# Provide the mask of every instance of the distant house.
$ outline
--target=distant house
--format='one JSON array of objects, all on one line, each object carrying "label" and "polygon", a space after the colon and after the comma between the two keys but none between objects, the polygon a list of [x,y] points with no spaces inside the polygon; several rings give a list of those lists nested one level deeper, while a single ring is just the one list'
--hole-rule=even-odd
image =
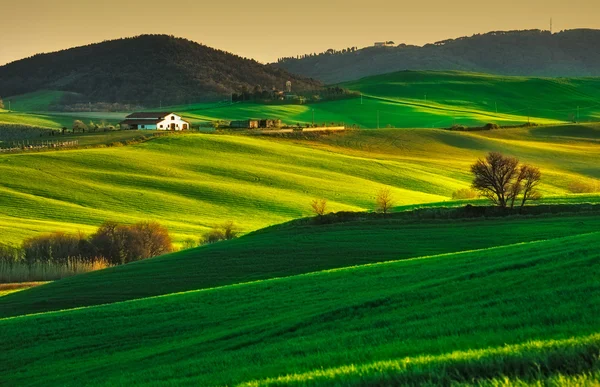
[{"label": "distant house", "polygon": [[281,119],[247,119],[249,120],[244,120],[230,121],[230,128],[250,129],[263,128],[263,129],[272,128],[276,128],[281,127],[282,123]]},{"label": "distant house", "polygon": [[170,130],[175,131],[188,130],[190,126],[189,122],[186,121],[176,114],[171,112],[136,112],[127,116],[125,120],[120,123],[122,129],[129,129],[136,130],[134,129],[153,130]]}]

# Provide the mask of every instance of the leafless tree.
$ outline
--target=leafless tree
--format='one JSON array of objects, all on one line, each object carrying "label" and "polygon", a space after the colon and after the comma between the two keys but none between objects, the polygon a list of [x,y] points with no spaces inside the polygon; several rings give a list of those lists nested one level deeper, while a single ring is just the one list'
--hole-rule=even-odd
[{"label": "leafless tree", "polygon": [[376,194],[376,205],[377,210],[385,214],[389,212],[392,207],[394,203],[394,199],[390,189],[385,187],[378,190]]},{"label": "leafless tree", "polygon": [[537,188],[541,180],[541,173],[539,168],[526,165],[522,165],[520,171],[523,192],[522,193],[521,208],[525,205],[526,201],[531,200],[538,200],[542,197]]},{"label": "leafless tree", "polygon": [[327,200],[325,199],[314,199],[311,203],[311,207],[313,211],[316,215],[320,216],[324,215],[327,209]]},{"label": "leafless tree", "polygon": [[485,159],[479,159],[476,163],[471,166],[471,171],[474,175],[474,179],[472,183],[472,188],[478,191],[483,197],[487,198],[495,204],[502,208],[513,208],[516,200],[523,193],[522,207],[527,200],[534,200],[539,197],[539,193],[536,188],[539,183],[541,176],[539,169],[526,165],[519,165],[519,160],[513,157],[508,157],[496,152],[490,152]]}]

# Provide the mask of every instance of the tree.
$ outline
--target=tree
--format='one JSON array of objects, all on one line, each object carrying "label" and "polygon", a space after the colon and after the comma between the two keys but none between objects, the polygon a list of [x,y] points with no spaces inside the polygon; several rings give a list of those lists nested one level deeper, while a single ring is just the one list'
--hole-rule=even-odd
[{"label": "tree", "polygon": [[215,227],[211,230],[205,233],[201,241],[206,244],[210,244],[218,242],[224,240],[230,240],[236,238],[239,234],[238,227],[231,220],[220,225]]},{"label": "tree", "polygon": [[323,216],[325,214],[327,207],[327,200],[325,199],[314,199],[311,203],[311,207],[314,213],[319,216]]},{"label": "tree", "polygon": [[536,189],[541,176],[539,169],[526,165],[519,165],[519,160],[513,157],[508,157],[496,152],[490,152],[484,160],[480,159],[470,167],[474,177],[472,184],[472,188],[476,190],[484,197],[488,199],[501,208],[514,207],[515,202],[519,195],[523,194],[522,207],[527,200],[534,200],[540,196]]},{"label": "tree", "polygon": [[109,263],[117,265],[152,257],[164,254],[173,251],[171,239],[166,228],[155,222],[142,222],[129,226],[107,221],[91,236],[90,242],[95,247],[97,255],[105,258]]},{"label": "tree", "polygon": [[541,195],[537,189],[538,186],[541,180],[541,173],[539,168],[526,165],[522,165],[520,172],[522,179],[523,190],[521,204],[521,208],[525,205],[526,201],[531,200],[537,200],[541,199]]},{"label": "tree", "polygon": [[4,109],[5,108],[2,98],[0,98],[0,109]]},{"label": "tree", "polygon": [[82,131],[80,132],[85,132],[88,128],[86,124],[83,121],[79,120],[75,120],[73,123],[73,132]]},{"label": "tree", "polygon": [[394,199],[389,188],[385,187],[378,190],[376,194],[376,205],[377,211],[384,213],[382,214],[387,214],[390,210],[394,203]]}]

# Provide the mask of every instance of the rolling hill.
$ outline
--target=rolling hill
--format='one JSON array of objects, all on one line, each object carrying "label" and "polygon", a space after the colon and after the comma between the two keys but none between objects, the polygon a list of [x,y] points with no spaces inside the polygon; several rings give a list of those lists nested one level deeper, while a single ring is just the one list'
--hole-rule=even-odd
[{"label": "rolling hill", "polygon": [[[0,298],[0,318],[18,315],[110,303],[199,289],[205,289],[239,283],[300,274],[329,269],[393,260],[487,248],[581,234],[596,231],[600,225],[600,206],[592,206],[582,214],[572,213],[565,207],[562,215],[552,217],[531,215],[526,218],[514,217],[495,219],[468,218],[423,220],[410,214],[398,214],[383,221],[376,218],[330,225],[298,224],[294,222],[253,233],[236,240],[179,252],[157,258],[77,276]],[[471,230],[478,230],[474,236]]]},{"label": "rolling hill", "polygon": [[327,83],[336,83],[353,80],[369,76],[404,70],[454,70],[522,76],[568,77],[600,76],[600,68],[596,65],[600,60],[600,30],[576,29],[552,34],[548,31],[533,30],[521,31],[499,31],[437,42],[420,47],[401,44],[396,47],[372,47],[344,52],[331,51],[319,54],[306,55],[299,58],[282,58],[276,65],[293,73],[315,78]]},{"label": "rolling hill", "polygon": [[545,127],[466,133],[431,129],[354,131],[343,134],[298,139],[268,138],[234,135],[188,134],[159,138],[133,146],[25,154],[0,155],[0,230],[4,243],[18,243],[26,237],[49,231],[91,231],[107,219],[131,223],[147,220],[157,220],[169,228],[178,244],[187,238],[197,238],[210,227],[232,220],[245,232],[310,214],[310,201],[317,197],[328,198],[330,211],[374,209],[374,191],[383,186],[391,186],[397,205],[421,204],[449,200],[453,192],[470,185],[469,165],[488,151],[500,151],[539,166],[544,174],[542,192],[546,197],[567,195],[572,181],[595,183],[600,177],[597,148],[600,135],[598,125]]},{"label": "rolling hill", "polygon": [[[462,72],[405,71],[370,77],[339,85],[345,88],[362,93],[363,97],[306,104],[278,104],[213,102],[176,105],[165,108],[179,113],[196,125],[202,124],[207,125],[209,121],[243,119],[251,117],[268,117],[281,118],[286,124],[313,123],[321,124],[340,123],[368,128],[385,127],[405,128],[428,127],[450,127],[455,124],[470,126],[482,126],[488,123],[503,125],[521,125],[529,121],[538,124],[552,124],[576,121],[587,122],[600,120],[600,78],[547,78],[500,76]],[[13,106],[17,111],[11,113],[0,112],[0,123],[17,123],[54,128],[71,127],[74,119],[80,119],[86,121],[117,123],[125,117],[128,113],[110,112],[71,112],[67,113],[45,112],[62,93],[49,91],[44,91],[19,96]],[[18,111],[29,107],[37,107],[36,113]]]},{"label": "rolling hill", "polygon": [[193,101],[210,100],[230,96],[232,92],[239,92],[244,88],[251,89],[258,85],[262,87],[283,89],[287,80],[293,81],[295,90],[309,90],[321,88],[319,82],[290,74],[284,70],[269,66],[184,39],[163,35],[144,35],[132,38],[114,40],[31,57],[0,66],[0,91],[4,97],[36,92],[51,91],[56,96],[57,91],[68,92],[57,101],[62,103],[115,102],[152,106]]},{"label": "rolling hill", "polygon": [[[12,371],[1,375],[4,384],[28,384],[34,381],[60,385],[95,384],[169,383],[207,385],[368,385],[393,383],[410,385],[463,383],[472,384],[516,380],[531,383],[551,380],[597,380],[599,341],[596,328],[600,322],[597,252],[600,248],[600,236],[596,233],[562,238],[325,271],[77,309],[0,319],[3,336],[3,365]],[[354,240],[368,244],[371,240],[369,233],[355,233]],[[33,295],[33,289],[0,298]],[[377,231],[378,225],[369,224],[362,230]],[[182,268],[179,277],[184,279],[190,270]],[[272,243],[257,243],[268,251]],[[261,259],[257,256],[245,256],[245,260]],[[142,269],[142,262],[128,266]],[[80,278],[95,279],[91,274]],[[356,257],[367,257],[358,251]],[[242,239],[260,237],[256,234]]]}]

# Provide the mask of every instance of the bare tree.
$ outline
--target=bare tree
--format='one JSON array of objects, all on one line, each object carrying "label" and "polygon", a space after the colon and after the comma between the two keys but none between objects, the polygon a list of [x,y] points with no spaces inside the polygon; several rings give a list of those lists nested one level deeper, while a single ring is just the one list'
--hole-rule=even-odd
[{"label": "bare tree", "polygon": [[327,200],[325,199],[314,199],[311,203],[311,207],[314,213],[319,216],[323,216],[325,213],[327,209]]},{"label": "bare tree", "polygon": [[522,207],[527,200],[534,200],[540,197],[539,193],[536,188],[539,183],[541,176],[540,169],[526,165],[519,165],[519,160],[513,157],[508,157],[496,152],[490,152],[485,159],[479,159],[476,163],[471,166],[471,171],[474,175],[474,179],[472,183],[472,187],[485,197],[501,208],[514,207],[515,202],[519,195],[523,194]]},{"label": "bare tree", "polygon": [[385,187],[378,190],[376,194],[376,202],[377,210],[385,214],[389,212],[394,203],[394,199],[390,189]]},{"label": "bare tree", "polygon": [[480,159],[471,166],[471,171],[474,175],[474,179],[472,184],[472,188],[478,191],[482,196],[487,198],[500,207],[506,208],[508,204],[517,193],[517,188],[514,183],[519,174],[518,168],[519,162],[516,158],[507,157],[497,152],[490,152],[484,160]]},{"label": "bare tree", "polygon": [[531,200],[537,200],[541,199],[541,195],[537,188],[541,180],[541,173],[539,168],[527,165],[521,165],[520,172],[522,184],[522,193],[521,208],[525,205],[526,201]]}]

